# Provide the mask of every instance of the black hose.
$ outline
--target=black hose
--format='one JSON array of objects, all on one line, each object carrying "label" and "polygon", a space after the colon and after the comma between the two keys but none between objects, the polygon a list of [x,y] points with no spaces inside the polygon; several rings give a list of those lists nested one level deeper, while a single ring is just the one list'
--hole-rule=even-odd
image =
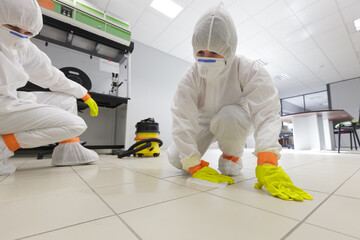
[{"label": "black hose", "polygon": [[[162,146],[163,142],[160,139],[156,138],[149,138],[137,142],[131,146],[128,150],[118,153],[118,158],[126,157],[127,156],[131,156],[131,155],[136,153],[146,148],[151,147],[151,142],[157,142],[159,143],[159,147]],[[143,146],[136,148],[138,146],[142,144],[144,144]]]}]

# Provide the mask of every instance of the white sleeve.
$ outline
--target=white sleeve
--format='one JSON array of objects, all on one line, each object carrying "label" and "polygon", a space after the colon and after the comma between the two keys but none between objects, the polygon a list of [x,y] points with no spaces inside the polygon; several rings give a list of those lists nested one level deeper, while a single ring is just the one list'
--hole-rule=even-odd
[{"label": "white sleeve", "polygon": [[174,98],[171,109],[173,118],[172,134],[174,142],[177,148],[180,153],[180,160],[196,155],[195,156],[201,157],[196,141],[196,137],[198,133],[199,126],[198,99],[196,87],[195,82],[194,83],[195,78],[191,66],[184,76],[179,85]]},{"label": "white sleeve", "polygon": [[254,129],[255,147],[254,153],[257,157],[257,153],[262,152],[274,152],[280,159],[281,146],[278,141],[281,129],[280,108],[280,102],[277,90],[273,84],[271,77],[265,69],[256,63],[252,63],[250,73],[247,78],[243,87],[243,92],[247,100]]},{"label": "white sleeve", "polygon": [[20,51],[20,59],[23,66],[25,70],[28,74],[30,78],[29,81],[39,86],[44,88],[48,88],[52,91],[57,92],[61,92],[66,93],[72,95],[77,98],[82,98],[87,94],[87,90],[79,84],[65,77],[63,73],[52,65],[51,61],[47,55],[39,49],[38,49],[34,44],[30,43]]}]

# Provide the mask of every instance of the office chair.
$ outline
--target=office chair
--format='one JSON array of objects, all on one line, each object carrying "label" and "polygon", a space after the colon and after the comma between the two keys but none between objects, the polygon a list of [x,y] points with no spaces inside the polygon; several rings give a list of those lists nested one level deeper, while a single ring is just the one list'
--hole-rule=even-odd
[{"label": "office chair", "polygon": [[357,146],[359,146],[360,148],[360,142],[359,137],[357,133],[357,129],[360,129],[360,107],[359,110],[359,118],[357,121],[353,121],[341,122],[335,125],[335,127],[334,134],[338,134],[338,153],[340,153],[341,141],[341,134],[344,134],[349,133],[350,135],[350,144],[351,150],[353,149],[352,144],[352,140],[354,140],[355,149],[357,150]]},{"label": "office chair", "polygon": [[293,137],[293,133],[291,132],[287,133],[280,133],[279,138],[279,143],[280,143],[282,147],[287,147],[289,149],[294,149],[294,145],[290,142],[293,142],[291,141]]}]

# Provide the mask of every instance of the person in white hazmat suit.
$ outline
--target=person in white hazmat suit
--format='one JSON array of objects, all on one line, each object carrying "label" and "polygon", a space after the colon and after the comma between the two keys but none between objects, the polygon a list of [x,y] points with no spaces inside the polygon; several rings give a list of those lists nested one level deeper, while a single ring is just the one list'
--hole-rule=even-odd
[{"label": "person in white hazmat suit", "polygon": [[[234,24],[230,15],[221,5],[207,10],[196,23],[192,39],[193,51],[196,62],[190,66],[180,82],[171,107],[173,118],[173,129],[172,133],[174,142],[167,150],[169,161],[173,166],[190,172],[193,178],[200,179],[217,183],[226,182],[231,185],[234,181],[230,176],[239,175],[242,168],[242,156],[245,143],[253,128],[256,145],[254,153],[257,158],[256,176],[258,181],[255,185],[255,188],[265,187],[271,194],[285,200],[294,200],[313,199],[309,194],[293,185],[291,180],[278,164],[281,146],[278,142],[278,137],[281,129],[280,110],[280,103],[277,91],[273,84],[270,76],[264,68],[253,61],[244,57],[235,55],[237,43],[237,36]],[[219,157],[218,166],[222,175],[215,170],[209,167],[209,163],[200,159],[213,141],[217,141],[223,154]]]},{"label": "person in white hazmat suit", "polygon": [[[98,112],[97,105],[87,92],[85,88],[71,80],[67,79],[63,73],[51,65],[51,60],[28,39],[38,34],[43,27],[41,10],[36,0],[0,0],[0,7],[0,175],[15,173],[16,168],[8,159],[14,155],[14,151],[20,148],[31,148],[59,142],[52,153],[52,165],[69,165],[84,164],[96,161],[99,157],[96,152],[85,148],[80,144],[78,136],[84,132],[87,127],[83,119],[77,116],[77,109],[76,98],[81,98],[89,105],[91,115],[96,116]],[[16,90],[24,86],[29,81],[44,88],[48,88],[53,92],[21,92]]]}]

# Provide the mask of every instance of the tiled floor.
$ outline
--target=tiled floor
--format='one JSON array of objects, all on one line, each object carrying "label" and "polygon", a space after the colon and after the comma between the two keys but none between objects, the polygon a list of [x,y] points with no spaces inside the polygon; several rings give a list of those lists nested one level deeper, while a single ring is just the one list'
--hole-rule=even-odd
[{"label": "tiled floor", "polygon": [[[50,159],[38,160],[33,157],[18,157],[11,159],[19,167],[14,175],[0,177],[0,240],[19,239],[39,240],[74,239],[78,240],[133,239],[175,240],[248,239],[274,240],[283,239],[327,239],[360,239],[360,151],[345,151],[340,154],[333,152],[319,152],[284,150],[280,164],[286,171],[296,185],[306,190],[313,196],[315,200],[302,202],[284,201],[273,197],[264,190],[254,189],[256,160],[250,149],[246,149],[244,156],[244,167],[242,175],[236,178],[237,183],[223,188],[197,185],[188,181],[189,175],[173,167],[168,163],[165,151],[157,158],[131,158],[119,159],[115,156],[107,155],[100,155],[100,161],[93,165],[69,167],[50,167]],[[220,151],[216,149],[210,149],[204,157],[215,169]]]}]

